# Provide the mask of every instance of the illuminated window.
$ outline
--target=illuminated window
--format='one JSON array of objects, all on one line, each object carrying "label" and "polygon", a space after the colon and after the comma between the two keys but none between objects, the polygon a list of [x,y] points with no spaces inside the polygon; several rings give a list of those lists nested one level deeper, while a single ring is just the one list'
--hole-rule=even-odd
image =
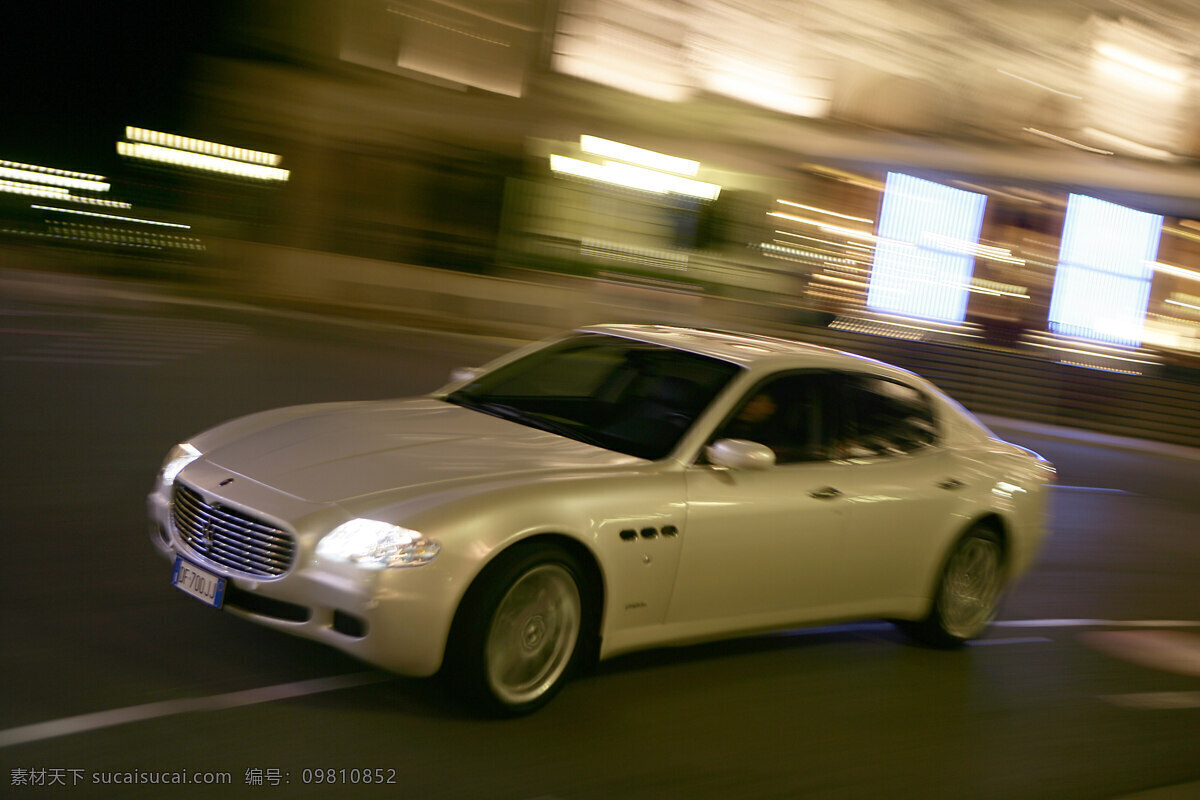
[{"label": "illuminated window", "polygon": [[961,323],[965,316],[970,284],[986,200],[984,195],[961,190],[898,173],[888,173],[879,217],[878,234],[868,293],[868,306],[872,310]]},{"label": "illuminated window", "polygon": [[1141,345],[1143,326],[1162,226],[1162,217],[1074,193],[1069,199],[1049,317],[1050,329],[1056,333],[1133,346]]}]

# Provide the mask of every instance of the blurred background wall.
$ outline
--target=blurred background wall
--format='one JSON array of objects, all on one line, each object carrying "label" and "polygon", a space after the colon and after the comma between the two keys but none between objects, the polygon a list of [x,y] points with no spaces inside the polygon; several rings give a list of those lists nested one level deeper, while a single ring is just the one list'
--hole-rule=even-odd
[{"label": "blurred background wall", "polygon": [[[6,246],[70,250],[98,268],[125,269],[281,300],[339,304],[466,322],[492,316],[527,333],[604,318],[736,326],[805,334],[925,367],[930,347],[968,348],[970,364],[1004,358],[1009,375],[1024,374],[1018,363],[1054,364],[1054,418],[1074,416],[1134,434],[1150,408],[1176,408],[1154,436],[1174,439],[1195,412],[1189,387],[1163,400],[1072,410],[1062,382],[1101,380],[1100,397],[1115,398],[1150,380],[1191,387],[1200,363],[1200,130],[1196,86],[1200,6],[1181,0],[1088,0],[1084,2],[791,0],[256,0],[223,5],[211,44],[195,54],[178,84],[184,112],[170,132],[129,126],[115,144],[121,158],[111,177],[44,166],[10,165],[0,197]],[[972,390],[985,409],[1003,413],[992,390]]]}]

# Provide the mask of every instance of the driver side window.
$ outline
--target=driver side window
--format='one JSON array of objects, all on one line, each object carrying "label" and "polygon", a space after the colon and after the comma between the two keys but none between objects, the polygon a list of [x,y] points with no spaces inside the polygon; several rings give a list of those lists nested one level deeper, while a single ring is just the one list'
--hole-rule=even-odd
[{"label": "driver side window", "polygon": [[824,373],[802,372],[771,378],[750,390],[715,435],[713,441],[726,438],[752,441],[765,445],[774,451],[777,464],[821,460],[829,457],[827,443],[823,386],[827,381]]}]

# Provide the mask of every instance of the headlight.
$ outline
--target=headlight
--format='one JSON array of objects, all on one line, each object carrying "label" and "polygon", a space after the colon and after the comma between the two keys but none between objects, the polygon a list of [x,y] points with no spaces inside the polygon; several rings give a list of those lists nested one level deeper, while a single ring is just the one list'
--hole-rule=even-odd
[{"label": "headlight", "polygon": [[358,518],[342,524],[321,539],[317,547],[317,557],[350,563],[369,569],[412,567],[424,565],[432,562],[440,551],[440,545],[415,531],[380,521]]},{"label": "headlight", "polygon": [[165,459],[160,475],[163,486],[170,487],[173,483],[181,470],[194,460],[200,457],[202,453],[190,443],[185,442],[174,446]]}]

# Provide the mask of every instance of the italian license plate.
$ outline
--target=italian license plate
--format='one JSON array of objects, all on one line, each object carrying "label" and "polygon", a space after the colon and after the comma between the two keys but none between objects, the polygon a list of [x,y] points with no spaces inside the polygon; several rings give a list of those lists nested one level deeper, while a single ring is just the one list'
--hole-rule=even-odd
[{"label": "italian license plate", "polygon": [[171,580],[172,585],[207,604],[215,608],[221,608],[226,585],[226,579],[211,573],[194,565],[181,557],[177,556]]}]

